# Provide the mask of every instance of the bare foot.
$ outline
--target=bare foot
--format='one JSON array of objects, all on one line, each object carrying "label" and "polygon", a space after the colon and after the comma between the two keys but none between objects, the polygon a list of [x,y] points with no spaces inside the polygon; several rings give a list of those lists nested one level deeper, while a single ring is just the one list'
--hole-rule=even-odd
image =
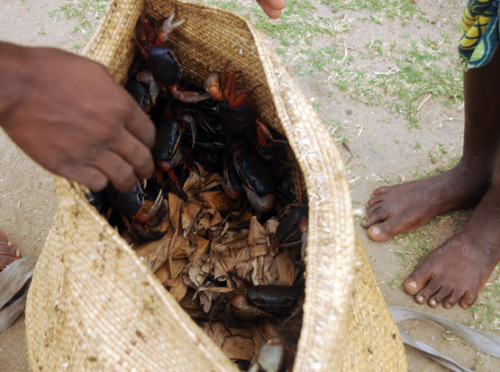
[{"label": "bare foot", "polygon": [[15,248],[14,248],[12,244],[4,233],[0,231],[0,270],[2,270],[6,267],[11,263],[20,258],[21,258],[21,253]]},{"label": "bare foot", "polygon": [[448,211],[458,209],[470,207],[476,204],[484,194],[490,182],[490,175],[486,172],[479,174],[473,174],[462,168],[466,168],[460,164],[454,168],[441,174],[421,180],[388,187],[382,187],[375,190],[366,206],[366,215],[360,223],[363,228],[368,229],[367,234],[370,239],[379,242],[385,241],[398,234],[413,231],[431,219]]},{"label": "bare foot", "polygon": [[496,265],[500,260],[500,197],[500,188],[497,187],[486,194],[474,211],[470,218],[460,231],[443,244],[428,254],[411,275],[404,280],[404,290],[415,297],[417,303],[426,303],[433,308],[442,302],[445,308],[452,308],[458,301],[463,308],[468,308],[474,303]]}]

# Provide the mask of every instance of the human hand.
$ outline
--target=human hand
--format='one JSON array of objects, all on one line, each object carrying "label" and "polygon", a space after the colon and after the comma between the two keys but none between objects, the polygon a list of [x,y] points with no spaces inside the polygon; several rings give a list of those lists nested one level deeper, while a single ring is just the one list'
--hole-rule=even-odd
[{"label": "human hand", "polygon": [[137,178],[149,178],[155,169],[150,149],[154,145],[155,129],[152,123],[129,94],[111,78],[104,66],[79,56],[52,48],[28,48],[0,42],[0,67],[2,71],[0,78],[0,125],[11,138],[24,152],[49,171],[79,182],[95,191],[101,191],[110,181],[119,190],[126,191],[134,186]]},{"label": "human hand", "polygon": [[285,5],[285,0],[256,0],[269,18],[276,19],[280,17],[283,9],[285,8],[286,4]]}]

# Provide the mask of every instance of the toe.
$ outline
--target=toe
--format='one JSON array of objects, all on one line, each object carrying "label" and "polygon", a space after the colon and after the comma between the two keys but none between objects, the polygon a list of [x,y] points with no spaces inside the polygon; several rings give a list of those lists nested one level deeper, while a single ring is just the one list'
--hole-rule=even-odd
[{"label": "toe", "polygon": [[448,297],[443,300],[443,307],[450,309],[454,307],[458,302],[463,295],[463,293],[455,289],[452,292]]},{"label": "toe", "polygon": [[372,196],[368,201],[367,203],[367,207],[371,207],[383,201],[383,197],[379,196]]},{"label": "toe", "polygon": [[367,232],[367,236],[372,240],[378,242],[383,242],[389,240],[394,234],[391,233],[392,229],[390,225],[387,223],[379,223],[381,224],[377,224],[370,226]]},{"label": "toe", "polygon": [[448,287],[442,286],[428,301],[428,305],[432,307],[436,307],[438,304],[442,303],[445,298],[449,296],[452,292],[452,289]]},{"label": "toe", "polygon": [[387,214],[385,213],[383,209],[377,206],[377,207],[368,208],[366,211],[366,215],[361,221],[361,226],[366,229],[375,224],[383,221],[387,218]]},{"label": "toe", "polygon": [[474,304],[477,298],[477,295],[470,291],[466,291],[466,292],[460,301],[460,306],[465,309],[467,309]]},{"label": "toe", "polygon": [[415,295],[415,299],[417,303],[422,304],[429,301],[433,295],[437,294],[437,292],[441,289],[441,285],[439,281],[431,279],[424,287],[422,290]]},{"label": "toe", "polygon": [[409,276],[405,280],[403,285],[404,289],[408,294],[413,295],[417,294],[423,287],[425,283],[420,285],[419,284],[413,277]]},{"label": "toe", "polygon": [[385,194],[387,192],[387,188],[385,187],[380,187],[373,191],[372,196],[372,198],[379,195]]}]

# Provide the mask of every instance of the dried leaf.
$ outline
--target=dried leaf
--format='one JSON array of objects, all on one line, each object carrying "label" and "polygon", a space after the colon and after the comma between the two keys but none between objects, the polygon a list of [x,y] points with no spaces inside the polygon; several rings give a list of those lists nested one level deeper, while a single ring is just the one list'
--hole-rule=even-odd
[{"label": "dried leaf", "polygon": [[275,217],[272,217],[266,221],[265,225],[264,225],[266,229],[269,233],[270,234],[274,235],[279,224],[279,220]]},{"label": "dried leaf", "polygon": [[229,276],[223,266],[223,264],[219,258],[215,255],[211,255],[211,259],[213,266],[212,273],[212,277],[213,277],[215,282],[218,283],[223,283],[227,281],[229,277]]},{"label": "dried leaf", "polygon": [[215,293],[220,293],[222,294],[227,293],[234,292],[234,288],[224,287],[212,286],[209,288],[202,288],[199,290],[207,291]]},{"label": "dried leaf", "polygon": [[199,259],[203,258],[206,254],[210,245],[210,241],[203,238],[198,235],[194,235],[193,238],[195,240],[195,244],[194,249],[189,255],[189,259],[193,262],[197,259]]},{"label": "dried leaf", "polygon": [[169,265],[168,265],[170,273],[171,278],[176,278],[181,276],[186,270],[186,268],[189,263],[188,259],[182,258],[184,259],[173,259]]},{"label": "dried leaf", "polygon": [[181,211],[183,203],[182,199],[179,198],[179,197],[174,194],[170,193],[168,193],[168,208],[170,219],[175,230],[179,232],[180,221]]},{"label": "dried leaf", "polygon": [[168,230],[170,231],[159,240],[148,242],[138,247],[135,252],[141,259],[144,264],[153,272],[154,272],[166,262],[169,252],[170,245],[172,240],[172,230]]},{"label": "dried leaf", "polygon": [[251,338],[245,337],[237,334],[235,335],[231,335],[226,337],[223,344],[221,348],[228,358],[233,359],[237,359],[251,361],[256,353],[255,346]]},{"label": "dried leaf", "polygon": [[163,284],[168,280],[171,278],[169,270],[167,265],[165,264],[158,269],[157,269],[154,273],[158,281]]},{"label": "dried leaf", "polygon": [[235,230],[240,229],[244,226],[248,226],[249,223],[253,216],[253,215],[250,211],[247,210],[240,212],[232,212],[233,218],[234,219],[230,222],[229,227],[231,230]]},{"label": "dried leaf", "polygon": [[197,258],[188,269],[188,274],[191,281],[195,288],[202,286],[206,279],[210,273],[211,269],[211,265],[204,261],[203,259]]},{"label": "dried leaf", "polygon": [[198,301],[193,299],[189,289],[188,290],[188,291],[184,297],[179,303],[184,310],[185,311],[193,318],[195,319],[200,318],[205,318],[206,314],[202,311],[201,307]]},{"label": "dried leaf", "polygon": [[168,280],[164,283],[164,286],[169,288],[168,289],[169,293],[179,302],[183,301],[182,300],[185,296],[187,292],[188,288],[180,276],[173,279]]},{"label": "dried leaf", "polygon": [[182,224],[183,236],[186,237],[191,229],[197,218],[202,208],[202,204],[196,201],[191,201],[193,202],[188,202],[184,203],[183,207],[182,218]]},{"label": "dried leaf", "polygon": [[183,189],[187,196],[188,196],[188,200],[192,200],[197,199],[197,195],[202,185],[203,179],[198,172],[194,171],[189,173],[189,175],[185,182],[184,181]]},{"label": "dried leaf", "polygon": [[292,286],[295,282],[299,271],[298,269],[291,260],[287,252],[282,252],[275,257],[275,261],[278,272],[279,277],[279,281],[281,285]]},{"label": "dried leaf", "polygon": [[227,329],[222,322],[213,322],[215,323],[204,322],[201,326],[204,331],[220,349],[226,337],[229,333]]},{"label": "dried leaf", "polygon": [[266,229],[260,224],[255,216],[250,220],[250,225],[248,238],[248,242],[250,249],[250,253],[251,257],[256,257],[263,256],[269,254],[269,244],[268,233]]},{"label": "dried leaf", "polygon": [[191,247],[189,240],[181,236],[177,236],[176,239],[173,240],[170,248],[172,252],[172,259],[188,258],[188,256],[191,252],[195,250],[195,247]]},{"label": "dried leaf", "polygon": [[246,261],[247,262],[240,262],[235,264],[234,267],[234,273],[238,276],[247,280],[253,282],[252,278],[254,270],[253,266],[250,262]]},{"label": "dried leaf", "polygon": [[208,191],[201,193],[199,197],[203,204],[207,208],[212,208],[224,212],[230,210],[232,206],[230,201],[226,194],[219,190],[214,191]]},{"label": "dried leaf", "polygon": [[219,229],[220,225],[222,221],[222,218],[218,210],[214,209],[203,209],[200,214],[200,218],[196,227],[196,233],[204,234],[208,229],[215,230]]},{"label": "dried leaf", "polygon": [[199,294],[199,300],[203,311],[208,314],[212,306],[212,299],[214,296],[214,292],[208,291],[200,291]]}]

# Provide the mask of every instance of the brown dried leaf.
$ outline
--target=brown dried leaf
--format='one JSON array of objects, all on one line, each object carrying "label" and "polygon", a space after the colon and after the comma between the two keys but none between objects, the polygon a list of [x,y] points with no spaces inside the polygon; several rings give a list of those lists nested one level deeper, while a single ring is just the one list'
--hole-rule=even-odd
[{"label": "brown dried leaf", "polygon": [[182,300],[185,296],[187,292],[188,288],[180,276],[173,279],[168,280],[164,283],[164,286],[169,288],[168,289],[169,293],[179,302],[183,301]]},{"label": "brown dried leaf", "polygon": [[175,279],[176,278],[182,276],[182,275],[186,270],[186,268],[189,263],[189,261],[185,258],[181,258],[183,259],[173,259],[171,263],[169,265],[170,277]]},{"label": "brown dried leaf", "polygon": [[194,251],[195,247],[191,247],[189,240],[181,236],[177,236],[175,240],[173,240],[171,245],[172,255],[172,259],[188,258],[189,252],[190,252]]},{"label": "brown dried leaf", "polygon": [[224,342],[224,340],[229,333],[225,325],[221,322],[216,322],[212,323],[208,322],[204,322],[201,326],[203,330],[219,348],[221,347]]},{"label": "brown dried leaf", "polygon": [[251,257],[255,257],[262,256],[269,254],[269,244],[268,233],[266,229],[260,224],[255,216],[250,220],[250,225],[248,237],[248,242],[250,249],[250,253]]},{"label": "brown dried leaf", "polygon": [[203,291],[207,291],[215,293],[219,293],[223,294],[226,293],[234,292],[234,288],[213,286],[209,288],[203,288]]},{"label": "brown dried leaf", "polygon": [[191,281],[195,288],[201,287],[210,273],[211,269],[211,265],[202,259],[198,258],[193,261],[192,265],[189,267],[187,272]]},{"label": "brown dried leaf", "polygon": [[183,189],[187,196],[188,196],[188,200],[192,200],[197,199],[197,194],[198,194],[201,187],[202,186],[203,178],[198,172],[194,171],[190,172],[190,173],[183,186]]},{"label": "brown dried leaf", "polygon": [[275,260],[279,278],[280,285],[292,286],[295,282],[299,271],[297,267],[293,263],[290,258],[288,252],[283,252],[275,256]]},{"label": "brown dried leaf", "polygon": [[231,209],[231,203],[229,199],[225,193],[219,190],[214,191],[208,191],[201,193],[199,197],[203,204],[207,208],[211,208],[215,209],[219,211],[227,211]]},{"label": "brown dried leaf", "polygon": [[249,281],[251,281],[252,276],[254,269],[250,262],[239,262],[234,265],[234,269],[233,272],[239,277],[244,278]]},{"label": "brown dried leaf", "polygon": [[275,234],[277,228],[279,224],[279,220],[275,217],[272,217],[266,221],[265,225],[264,225],[269,234]]},{"label": "brown dried leaf", "polygon": [[246,210],[242,212],[232,212],[233,218],[234,219],[230,222],[229,227],[232,230],[240,229],[243,226],[248,226],[249,223],[253,215],[249,210]]},{"label": "brown dried leaf", "polygon": [[234,258],[228,256],[224,257],[225,256],[219,256],[219,262],[225,272],[231,272],[234,270],[235,262]]},{"label": "brown dried leaf", "polygon": [[200,214],[200,217],[197,228],[197,233],[203,234],[209,229],[214,230],[219,229],[222,221],[222,218],[218,210],[211,208],[213,209],[203,209]]},{"label": "brown dried leaf", "polygon": [[191,237],[195,240],[195,245],[193,246],[194,250],[189,254],[189,258],[193,263],[196,259],[200,259],[203,258],[206,254],[210,245],[210,241],[198,235],[195,235]]},{"label": "brown dried leaf", "polygon": [[223,264],[221,260],[219,257],[213,254],[212,256],[211,254],[211,260],[213,265],[212,274],[213,277],[215,282],[222,283],[226,282],[228,280],[229,276],[227,272],[224,268]]},{"label": "brown dried leaf", "polygon": [[188,202],[184,203],[182,215],[182,222],[183,236],[186,237],[191,229],[197,218],[202,208],[202,204],[196,201],[191,201],[193,202]]},{"label": "brown dried leaf", "polygon": [[195,319],[200,318],[205,318],[206,314],[203,312],[199,303],[197,300],[193,299],[192,292],[188,290],[188,291],[181,301],[179,303],[186,313]]},{"label": "brown dried leaf", "polygon": [[206,178],[202,191],[205,192],[209,191],[211,189],[217,188],[222,185],[222,179],[221,175],[217,173],[213,173],[209,175],[207,174],[209,173],[205,173],[205,178]]},{"label": "brown dried leaf", "polygon": [[251,263],[254,269],[252,273],[252,281],[254,285],[263,285],[264,283],[264,258],[265,257],[262,256],[255,258]]},{"label": "brown dried leaf", "polygon": [[238,334],[234,334],[225,337],[224,342],[221,348],[228,358],[233,359],[238,359],[250,361],[252,360],[257,351],[251,337],[245,337]]},{"label": "brown dried leaf", "polygon": [[212,306],[212,300],[214,297],[215,293],[210,291],[200,291],[199,294],[199,300],[202,307],[202,309],[205,313],[209,313],[210,310]]},{"label": "brown dried leaf", "polygon": [[158,269],[154,272],[155,275],[158,281],[163,284],[171,278],[170,273],[168,267],[168,265],[164,264]]},{"label": "brown dried leaf", "polygon": [[182,209],[183,201],[179,197],[174,194],[170,193],[168,193],[168,208],[170,219],[175,230],[175,231],[179,231],[181,211]]},{"label": "brown dried leaf", "polygon": [[168,257],[170,247],[173,234],[171,228],[168,233],[163,236],[160,240],[152,241],[146,243],[141,245],[135,250],[136,254],[140,257],[142,262],[153,272],[154,272],[165,263]]}]

